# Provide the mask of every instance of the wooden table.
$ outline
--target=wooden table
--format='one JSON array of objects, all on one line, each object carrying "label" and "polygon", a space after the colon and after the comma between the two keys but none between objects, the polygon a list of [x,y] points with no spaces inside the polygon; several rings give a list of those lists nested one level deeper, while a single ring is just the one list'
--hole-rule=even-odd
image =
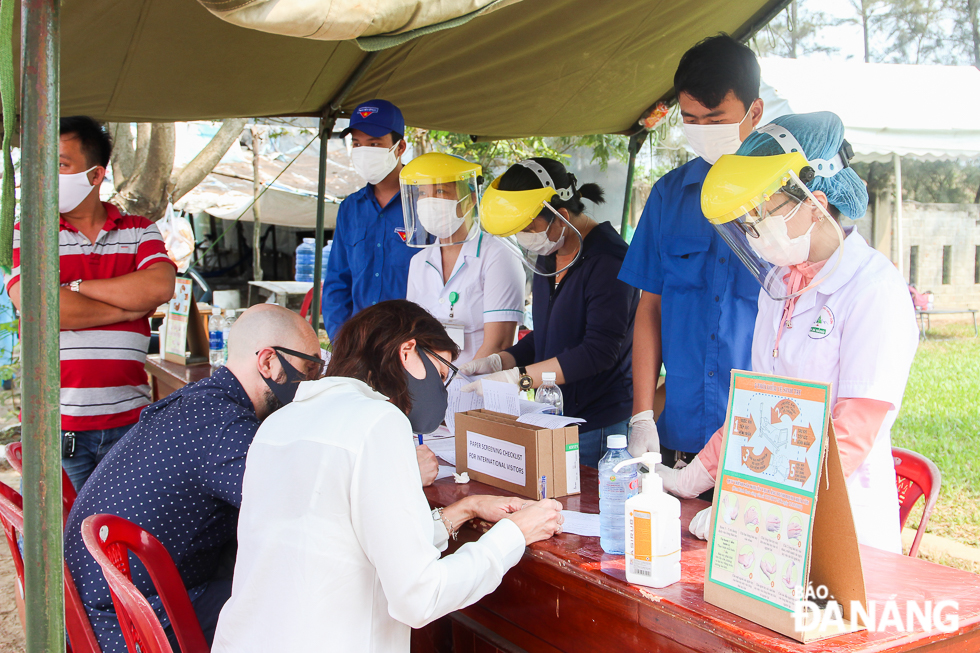
[{"label": "wooden table", "polygon": [[[866,547],[861,549],[868,599],[882,602],[894,597],[901,600],[904,621],[904,600],[959,601],[959,628],[955,633],[890,631],[871,633],[864,631],[804,645],[703,601],[706,543],[691,536],[686,529],[692,517],[708,503],[694,500],[682,501],[682,581],[660,591],[625,583],[624,557],[604,554],[597,539],[565,534],[528,547],[521,562],[505,575],[500,588],[477,603],[413,633],[412,652],[542,652],[711,651],[769,653],[856,653],[912,651],[980,652],[980,577],[962,571]],[[425,490],[432,506],[445,506],[469,494],[506,494],[477,482],[457,486],[451,478],[438,481]],[[597,471],[582,466],[582,495],[560,499],[567,508],[592,513],[598,513]],[[488,526],[478,521],[461,529],[457,546],[477,538]]]},{"label": "wooden table", "polygon": [[190,365],[183,365],[164,360],[158,355],[148,355],[146,359],[145,368],[150,380],[151,392],[151,400],[155,402],[190,383],[195,382],[210,376],[210,363],[205,363]]}]

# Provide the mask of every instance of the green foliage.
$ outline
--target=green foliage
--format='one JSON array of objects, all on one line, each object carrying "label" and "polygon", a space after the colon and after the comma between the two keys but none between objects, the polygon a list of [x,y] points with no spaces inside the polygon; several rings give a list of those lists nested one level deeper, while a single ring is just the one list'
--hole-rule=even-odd
[{"label": "green foliage", "polygon": [[[911,159],[902,159],[903,200],[927,203],[975,203],[980,185],[980,169],[975,162],[964,163],[957,161],[919,161]],[[892,163],[855,163],[853,166],[858,175],[867,182],[869,193],[873,199],[876,193],[893,194],[894,172]]]},{"label": "green foliage", "polygon": [[592,153],[591,163],[599,163],[601,169],[605,170],[610,161],[628,159],[628,140],[625,136],[602,134],[573,137],[544,138],[540,137],[475,142],[468,135],[442,131],[407,128],[406,139],[413,144],[417,153],[441,151],[479,162],[483,168],[485,180],[489,183],[498,174],[517,161],[533,157],[546,157],[565,162],[570,158],[570,152],[579,148],[591,149]]},{"label": "green foliage", "polygon": [[753,37],[750,46],[761,56],[774,56],[794,59],[812,54],[832,54],[838,52],[839,48],[826,45],[820,33],[824,28],[840,25],[845,21],[821,11],[812,11],[799,0],[792,0],[785,10],[775,17],[767,26]]}]

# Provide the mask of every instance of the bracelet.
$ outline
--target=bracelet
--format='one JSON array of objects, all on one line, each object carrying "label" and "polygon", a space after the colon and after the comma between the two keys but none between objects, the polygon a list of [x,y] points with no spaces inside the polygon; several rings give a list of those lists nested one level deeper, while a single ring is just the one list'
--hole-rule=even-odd
[{"label": "bracelet", "polygon": [[454,541],[457,540],[457,532],[453,529],[453,525],[452,521],[445,517],[443,513],[443,507],[438,507],[433,512],[433,519],[436,520],[436,516],[438,515],[438,521],[441,521],[446,529],[448,534]]}]

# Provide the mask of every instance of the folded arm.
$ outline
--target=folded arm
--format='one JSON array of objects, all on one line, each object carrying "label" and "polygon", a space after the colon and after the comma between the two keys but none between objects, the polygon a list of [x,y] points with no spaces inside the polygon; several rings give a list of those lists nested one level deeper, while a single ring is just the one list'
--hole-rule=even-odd
[{"label": "folded arm", "polygon": [[144,315],[173,298],[176,273],[172,263],[160,261],[146,268],[113,278],[85,280],[79,286],[79,293],[87,298],[128,311],[137,311]]}]

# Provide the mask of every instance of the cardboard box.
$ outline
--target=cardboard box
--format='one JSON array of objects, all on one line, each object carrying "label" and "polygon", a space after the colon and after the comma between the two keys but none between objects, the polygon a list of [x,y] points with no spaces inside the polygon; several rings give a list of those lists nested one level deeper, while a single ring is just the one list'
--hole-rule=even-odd
[{"label": "cardboard box", "polygon": [[535,499],[554,498],[580,493],[578,426],[556,429],[546,429],[520,423],[512,416],[479,409],[456,414],[456,473],[468,472],[470,478],[524,497]]}]

